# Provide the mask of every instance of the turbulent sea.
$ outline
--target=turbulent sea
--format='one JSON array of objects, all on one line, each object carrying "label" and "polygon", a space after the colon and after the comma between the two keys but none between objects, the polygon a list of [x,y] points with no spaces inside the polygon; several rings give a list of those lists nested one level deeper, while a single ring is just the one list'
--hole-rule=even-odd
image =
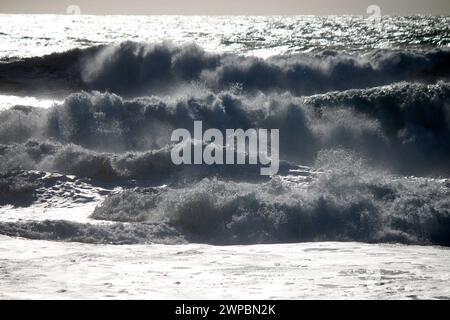
[{"label": "turbulent sea", "polygon": [[[270,298],[450,298],[450,17],[383,17],[379,23],[362,16],[227,17],[0,15],[0,270],[1,298],[31,297]],[[194,120],[202,120],[205,128],[232,129],[266,128],[280,130],[280,172],[273,177],[260,176],[258,166],[173,165],[170,158],[171,132],[178,127],[192,130]]]}]

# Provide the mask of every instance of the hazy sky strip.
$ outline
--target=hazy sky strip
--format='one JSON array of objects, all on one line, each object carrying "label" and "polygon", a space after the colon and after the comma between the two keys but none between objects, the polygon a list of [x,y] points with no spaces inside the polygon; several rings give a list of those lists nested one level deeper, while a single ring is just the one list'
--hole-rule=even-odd
[{"label": "hazy sky strip", "polygon": [[366,8],[370,5],[379,5],[383,14],[405,15],[416,14],[450,15],[450,0],[328,0],[223,0],[128,0],[124,1],[88,0],[0,0],[0,13],[43,13],[64,14],[69,5],[77,5],[83,14],[143,14],[147,15],[158,14],[205,15],[234,15],[238,14],[245,15],[280,15],[313,14],[318,15],[351,14],[361,15],[366,13]]}]

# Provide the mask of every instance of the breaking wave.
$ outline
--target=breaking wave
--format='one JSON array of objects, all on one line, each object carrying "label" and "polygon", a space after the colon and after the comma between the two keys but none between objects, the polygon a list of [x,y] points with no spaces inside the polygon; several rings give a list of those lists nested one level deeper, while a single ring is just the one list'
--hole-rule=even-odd
[{"label": "breaking wave", "polygon": [[[368,89],[357,89],[299,98],[288,94],[265,94],[247,95],[231,90],[216,94],[203,88],[178,97],[145,97],[128,100],[111,93],[83,92],[71,95],[60,105],[47,109],[18,106],[0,113],[0,166],[3,170],[20,169],[50,170],[67,174],[79,174],[83,176],[142,177],[178,171],[170,162],[170,134],[176,128],[186,128],[192,132],[193,120],[202,120],[205,128],[244,128],[280,129],[280,159],[299,165],[312,165],[321,150],[337,148],[351,150],[367,160],[374,166],[392,170],[397,173],[420,175],[446,175],[450,173],[450,84],[443,82],[431,85],[403,83]],[[234,166],[225,166],[227,170],[235,170]]]},{"label": "breaking wave", "polygon": [[401,81],[418,81],[427,83],[450,79],[450,51],[444,48],[425,51],[421,50],[377,50],[367,54],[349,54],[327,50],[318,53],[277,56],[266,59],[240,56],[235,54],[217,54],[207,52],[194,44],[186,45],[176,45],[169,43],[147,44],[149,43],[125,42],[120,44],[71,50],[63,53],[56,53],[43,57],[31,58],[0,64],[1,88],[13,92],[47,92],[65,94],[74,90],[107,90],[127,97],[141,95],[172,93],[176,91],[184,90],[193,83],[199,83],[216,92],[238,85],[247,92],[289,92],[296,96],[322,93],[330,91],[379,86]]},{"label": "breaking wave", "polygon": [[140,221],[169,224],[175,227],[191,241],[221,244],[238,244],[315,241],[336,241],[393,242],[450,245],[450,185],[448,180],[436,180],[421,178],[396,178],[381,172],[368,171],[364,165],[345,153],[326,152],[319,158],[323,165],[340,159],[339,168],[335,167],[307,181],[293,183],[277,178],[256,186],[250,183],[227,182],[214,179],[205,179],[194,185],[183,188],[168,188],[153,192],[128,191],[110,196],[101,206],[97,207],[92,216],[96,219],[133,222]]},{"label": "breaking wave", "polygon": [[321,152],[317,165],[322,167],[323,172],[309,173],[296,177],[291,176],[277,177],[263,183],[236,182],[209,178],[181,187],[148,188],[139,187],[112,194],[93,212],[91,217],[98,220],[115,221],[112,225],[96,225],[57,221],[0,223],[0,233],[31,238],[102,243],[146,243],[150,242],[169,243],[196,242],[221,245],[317,241],[359,241],[372,243],[385,242],[396,242],[408,244],[419,244],[450,245],[450,181],[425,178],[414,178],[398,177],[370,169],[362,162],[350,154],[342,151]]}]

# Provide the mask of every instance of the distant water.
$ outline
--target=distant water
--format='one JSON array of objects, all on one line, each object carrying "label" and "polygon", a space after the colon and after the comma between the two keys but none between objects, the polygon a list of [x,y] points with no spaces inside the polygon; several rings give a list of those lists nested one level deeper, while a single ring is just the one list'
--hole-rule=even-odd
[{"label": "distant water", "polygon": [[[378,25],[364,17],[346,16],[324,17],[305,16],[287,17],[156,17],[21,15],[0,15],[0,189],[0,234],[37,239],[121,244],[128,243],[168,243],[249,244],[318,241],[396,242],[406,244],[450,246],[450,17],[384,17]],[[261,177],[255,166],[174,166],[170,160],[170,133],[176,128],[192,129],[193,120],[202,120],[206,128],[280,128],[280,154],[282,161],[279,174],[271,179]]]},{"label": "distant water", "polygon": [[265,17],[239,16],[235,17],[181,16],[105,16],[41,15],[4,15],[0,16],[0,40],[2,44],[0,55],[0,59],[8,59],[43,55],[75,48],[85,48],[96,45],[115,43],[123,41],[158,42],[169,40],[177,44],[194,42],[208,51],[217,52],[229,52],[267,57],[276,54],[322,51],[326,49],[350,52],[363,52],[375,49],[442,48],[450,45],[450,17],[417,16],[407,17],[383,16],[379,24],[365,16],[281,16]]}]

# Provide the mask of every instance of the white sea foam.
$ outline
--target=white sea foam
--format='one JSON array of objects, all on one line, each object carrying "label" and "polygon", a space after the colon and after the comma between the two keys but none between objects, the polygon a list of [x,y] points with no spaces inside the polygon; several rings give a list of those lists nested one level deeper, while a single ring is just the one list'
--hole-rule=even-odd
[{"label": "white sea foam", "polygon": [[135,245],[112,246],[28,240],[0,236],[1,267],[0,278],[1,289],[0,298],[53,299],[138,299],[209,299],[213,297],[217,299],[450,299],[450,289],[448,285],[450,279],[450,252],[449,248],[394,245],[326,242],[316,243],[246,246],[231,246],[221,247],[195,244],[185,245]]}]

